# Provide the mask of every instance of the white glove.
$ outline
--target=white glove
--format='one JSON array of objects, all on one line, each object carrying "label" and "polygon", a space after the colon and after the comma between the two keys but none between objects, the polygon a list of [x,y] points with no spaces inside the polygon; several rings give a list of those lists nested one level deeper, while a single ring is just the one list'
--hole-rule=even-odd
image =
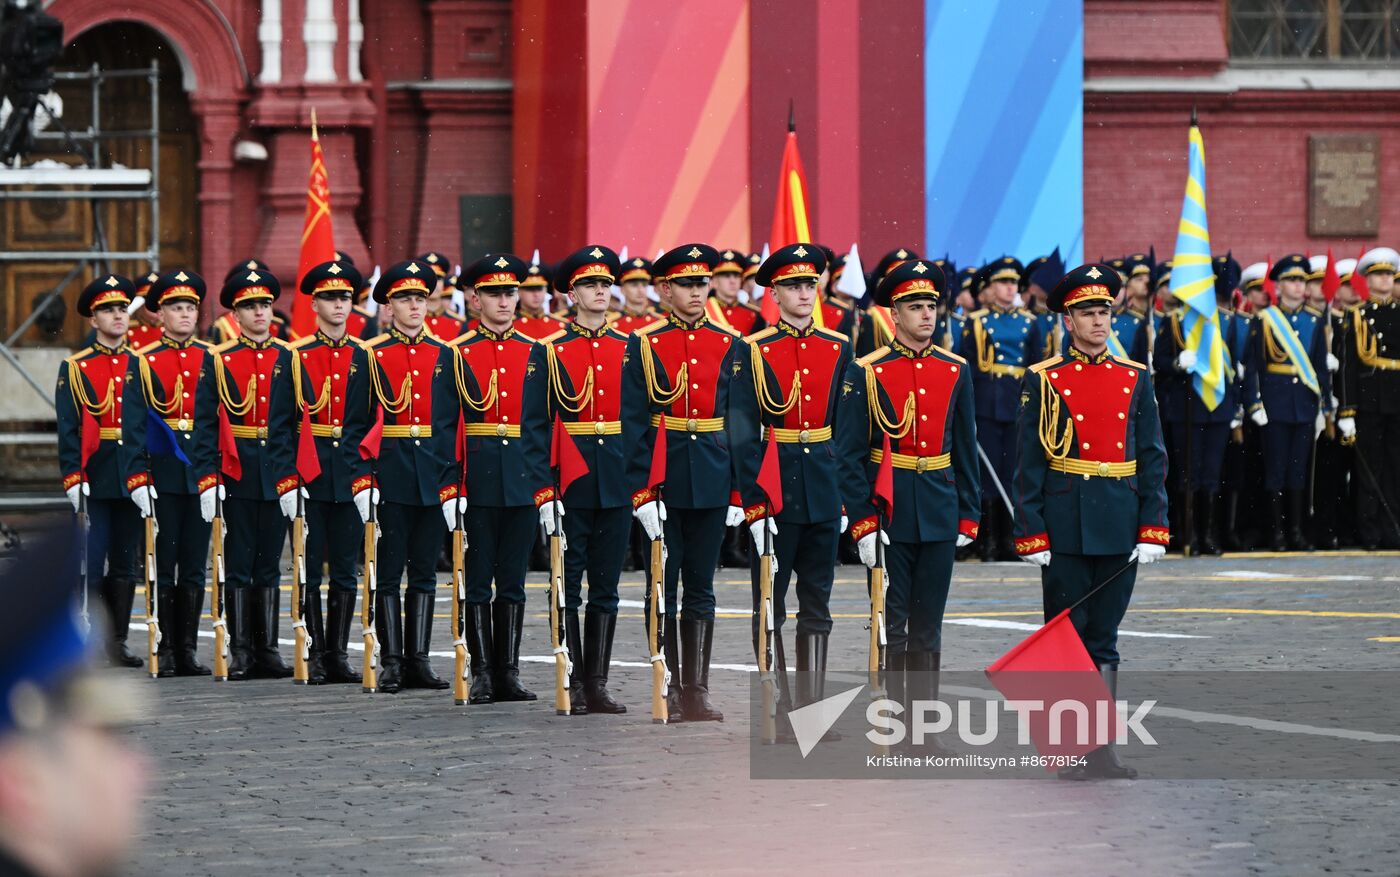
[{"label": "white glove", "polygon": [[1047,567],[1051,559],[1051,552],[1047,550],[1020,556],[1022,561],[1041,567]]},{"label": "white glove", "polygon": [[1245,379],[1246,373],[1246,364],[1243,362],[1239,362],[1236,368],[1237,378],[1242,381]]},{"label": "white glove", "polygon": [[956,547],[959,548],[965,547],[969,545],[974,541],[973,538],[963,534],[958,534],[956,541]]},{"label": "white glove", "polygon": [[729,505],[726,514],[725,527],[735,527],[744,523],[745,516],[742,508],[735,505]]},{"label": "white glove", "polygon": [[1158,544],[1148,543],[1138,543],[1135,549],[1130,556],[1129,561],[1136,560],[1141,565],[1154,563],[1165,555],[1166,547]]},{"label": "white glove", "polygon": [[[857,543],[857,548],[860,559],[867,567],[873,569],[877,563],[876,539],[878,533],[872,532],[862,537]],[[882,544],[889,546],[889,538],[887,533],[879,530],[878,534]]]},{"label": "white glove", "polygon": [[[449,530],[455,530],[457,526],[457,513],[466,511],[467,503],[464,497],[458,497],[449,499],[441,503],[441,510]],[[364,520],[368,520],[368,506],[365,507]],[[356,497],[358,507],[359,493]],[[377,489],[373,493],[378,494]],[[378,499],[377,494],[374,499]]]},{"label": "white glove", "polygon": [[849,520],[848,515],[842,514],[839,523],[839,533],[845,533],[849,527]]},{"label": "white glove", "polygon": [[661,537],[663,530],[663,523],[666,519],[666,512],[664,504],[656,499],[645,503],[633,511],[634,517],[642,525],[643,529],[649,540],[655,540]]},{"label": "white glove", "polygon": [[1232,431],[1241,427],[1243,423],[1243,418],[1237,415],[1236,417],[1232,418],[1229,427]]},{"label": "white glove", "polygon": [[1197,363],[1197,355],[1195,351],[1189,348],[1181,351],[1178,356],[1176,362],[1177,368],[1182,371],[1191,371]]},{"label": "white glove", "polygon": [[766,521],[769,535],[775,537],[778,531],[776,522],[770,515],[755,520],[749,524],[750,533],[755,545],[755,550],[760,554],[765,553],[764,532],[764,525]]},{"label": "white glove", "polygon": [[551,500],[541,505],[538,510],[540,523],[547,537],[562,535],[562,517],[565,513],[562,503],[557,500]]},{"label": "white glove", "polygon": [[1327,368],[1330,372],[1334,372],[1338,370],[1340,364],[1335,355],[1329,352],[1326,356],[1326,360]]},{"label": "white glove", "polygon": [[216,510],[216,499],[223,500],[226,496],[226,488],[222,485],[214,485],[201,492],[199,497],[201,518],[207,523],[211,523],[214,519]]},{"label": "white glove", "polygon": [[68,498],[74,509],[75,513],[79,512],[80,502],[80,495],[85,496],[90,495],[90,488],[87,482],[81,482],[68,488],[66,492]]},{"label": "white glove", "polygon": [[1348,439],[1354,438],[1356,433],[1355,421],[1353,417],[1343,417],[1338,420],[1336,425],[1341,431],[1344,437]]},{"label": "white glove", "polygon": [[151,518],[154,514],[154,504],[157,494],[153,485],[147,484],[136,488],[131,493],[131,499],[140,511],[143,518]]},{"label": "white glove", "polygon": [[1250,418],[1257,426],[1262,427],[1267,426],[1268,422],[1268,418],[1265,410],[1262,406],[1250,413]]},{"label": "white glove", "polygon": [[[365,488],[354,494],[353,499],[363,524],[369,522],[371,506],[377,506],[380,501],[380,491],[376,488]],[[465,504],[464,498],[461,503]]]},{"label": "white glove", "polygon": [[[278,500],[283,515],[290,520],[296,519],[298,489],[294,488],[281,495]],[[302,499],[309,498],[309,494],[305,487],[298,488]]]}]

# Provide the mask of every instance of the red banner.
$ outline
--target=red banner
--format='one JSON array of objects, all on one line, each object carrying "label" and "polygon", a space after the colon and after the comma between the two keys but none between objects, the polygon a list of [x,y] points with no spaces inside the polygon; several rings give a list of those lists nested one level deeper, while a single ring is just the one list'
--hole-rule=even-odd
[{"label": "red banner", "polygon": [[[296,280],[298,288],[301,280],[312,267],[335,258],[330,201],[329,183],[313,111],[311,147],[311,163],[307,193],[307,203],[301,240],[299,262]],[[294,294],[292,329],[294,337],[302,337],[314,333],[316,326],[315,315],[311,307],[310,297]]]}]

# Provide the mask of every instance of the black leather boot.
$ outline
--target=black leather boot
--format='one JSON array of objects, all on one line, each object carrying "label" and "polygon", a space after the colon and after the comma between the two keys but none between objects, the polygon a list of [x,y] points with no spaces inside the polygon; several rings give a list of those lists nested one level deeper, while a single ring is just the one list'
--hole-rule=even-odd
[{"label": "black leather boot", "polygon": [[[828,634],[798,633],[796,647],[797,670],[795,708],[802,708],[823,699],[828,647]],[[822,740],[839,740],[843,738],[834,728],[828,730]]]},{"label": "black leather boot", "polygon": [[1276,492],[1269,492],[1268,497],[1272,532],[1270,538],[1270,546],[1271,550],[1278,552],[1287,550],[1288,546],[1286,538],[1286,523],[1284,513],[1284,505],[1283,494]]},{"label": "black leather boot", "polygon": [[686,721],[723,721],[723,714],[714,708],[709,701],[708,675],[713,635],[713,621],[683,619],[679,622],[682,657],[683,702]]},{"label": "black leather boot", "polygon": [[519,656],[525,607],[523,603],[513,603],[497,600],[492,604],[494,635],[494,693],[496,702],[535,701],[537,695],[523,686],[519,679]]},{"label": "black leather boot", "polygon": [[[1098,757],[1091,762],[1095,767],[1096,775],[1101,778],[1114,779],[1134,779],[1139,775],[1136,770],[1121,763],[1117,756],[1114,744],[1110,743],[1090,754]],[[1099,671],[1105,682],[1111,699],[1116,705],[1118,665],[1114,664],[1099,665]]]},{"label": "black leather boot", "polygon": [[404,650],[401,595],[397,585],[386,590],[382,589],[375,594],[375,621],[380,650],[380,665],[377,677],[378,690],[383,693],[398,693],[402,687],[402,666]]},{"label": "black leather boot", "polygon": [[176,596],[174,587],[159,587],[156,593],[158,620],[158,626],[160,633],[160,640],[157,647],[157,678],[173,678],[176,674],[174,657],[181,627],[176,608]]},{"label": "black leather boot", "polygon": [[314,685],[326,684],[326,676],[324,665],[324,656],[326,645],[325,625],[320,586],[308,588],[305,594],[304,619],[309,642],[307,668],[307,684]]},{"label": "black leather boot", "polygon": [[1018,557],[1014,544],[1014,531],[1010,513],[1003,503],[998,502],[993,505],[995,514],[997,518],[997,533],[995,555],[996,560],[1002,562],[1016,561]]},{"label": "black leather boot", "polygon": [[[902,713],[907,725],[910,703],[905,671],[909,653],[902,649],[898,651],[887,650],[885,657],[884,687],[887,699],[900,705],[903,709]],[[890,748],[898,750],[909,749],[910,740],[907,730],[905,740]]]},{"label": "black leather boot", "polygon": [[1306,535],[1308,511],[1306,499],[1306,492],[1302,490],[1294,490],[1287,493],[1289,525],[1288,532],[1288,543],[1290,550],[1299,551],[1314,551],[1314,546]]},{"label": "black leather boot", "polygon": [[429,656],[435,594],[431,592],[410,591],[406,595],[405,616],[405,654],[402,676],[402,687],[435,690],[444,690],[450,687],[450,683],[436,675],[432,669]]},{"label": "black leather boot", "polygon": [[254,624],[253,649],[253,664],[249,673],[250,678],[282,679],[293,677],[293,669],[284,662],[279,651],[280,603],[280,591],[276,588],[252,588],[252,603],[251,610]]},{"label": "black leather boot", "polygon": [[127,640],[135,592],[136,581],[128,579],[107,577],[102,580],[104,601],[111,626],[110,636],[107,649],[109,660],[113,665],[137,668],[144,666],[144,661],[128,649]]},{"label": "black leather boot", "polygon": [[362,675],[348,664],[347,648],[354,614],[356,595],[355,591],[343,591],[332,588],[327,594],[326,643],[322,655],[322,663],[326,684],[362,684]]},{"label": "black leather boot", "polygon": [[685,721],[681,663],[679,655],[680,647],[677,618],[673,616],[666,616],[663,623],[664,641],[663,652],[671,679],[666,695],[668,724],[679,724]]},{"label": "black leather boot", "polygon": [[204,592],[202,588],[189,589],[181,587],[175,591],[176,637],[174,661],[176,676],[209,676],[212,672],[209,667],[198,662],[197,655],[198,634],[204,601]]},{"label": "black leather boot", "polygon": [[492,663],[494,646],[492,632],[491,604],[468,604],[465,608],[465,636],[470,656],[470,671],[469,704],[491,704],[494,700],[493,670]]},{"label": "black leather boot", "polygon": [[1197,524],[1199,536],[1197,547],[1197,553],[1202,555],[1215,556],[1220,554],[1221,550],[1215,536],[1217,520],[1216,513],[1216,495],[1207,490],[1199,490],[1197,494]]},{"label": "black leather boot", "polygon": [[607,688],[611,654],[617,619],[617,615],[588,607],[585,612],[584,647],[584,688],[588,711],[602,714],[625,714],[628,708],[614,699]]},{"label": "black leather boot", "polygon": [[[772,657],[772,671],[776,685],[776,710],[775,725],[776,729],[775,742],[786,744],[796,742],[788,715],[795,705],[786,660],[785,647],[781,629],[773,631],[770,638],[770,646]],[[757,654],[757,634],[753,636],[755,653]],[[799,653],[799,669],[801,660]]]},{"label": "black leather boot", "polygon": [[[906,667],[911,673],[907,676],[910,702],[921,701],[934,701],[938,699],[941,664],[941,653],[921,651],[908,653],[906,660]],[[936,735],[926,734],[922,743],[912,747],[913,751],[923,755],[946,757],[958,754],[943,744]],[[906,716],[906,722],[913,722],[913,716]]]},{"label": "black leather boot", "polygon": [[1237,523],[1239,500],[1239,492],[1235,490],[1227,490],[1224,495],[1224,515],[1221,530],[1221,543],[1225,551],[1234,552],[1246,550],[1246,547],[1237,530]]},{"label": "black leather boot", "polygon": [[569,680],[570,715],[588,715],[589,709],[585,688],[586,665],[582,633],[577,609],[564,609],[565,642],[569,653],[569,662],[572,668]]},{"label": "black leather boot", "polygon": [[252,661],[251,649],[252,637],[252,626],[250,616],[250,589],[246,588],[229,589],[225,595],[225,613],[230,651],[228,680],[233,681],[240,681],[248,679]]},{"label": "black leather boot", "polygon": [[994,545],[997,539],[996,531],[999,520],[991,503],[984,502],[982,508],[981,525],[975,545],[978,558],[984,563],[991,562],[994,556]]}]

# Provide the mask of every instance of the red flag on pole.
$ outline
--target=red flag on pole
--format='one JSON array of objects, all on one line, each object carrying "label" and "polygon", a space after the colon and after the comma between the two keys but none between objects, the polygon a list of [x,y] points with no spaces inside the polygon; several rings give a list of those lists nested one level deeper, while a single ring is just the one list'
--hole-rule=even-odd
[{"label": "red flag on pole", "polygon": [[80,440],[81,467],[85,472],[89,459],[100,448],[100,425],[98,421],[84,405],[83,407]]},{"label": "red flag on pole", "polygon": [[[1028,715],[1031,740],[1042,755],[1082,755],[1112,740],[1117,736],[1117,711],[1109,690],[1070,619],[1070,610],[1066,609],[1009,651],[985,670],[988,679],[1008,701],[1038,702],[1042,707]],[[1072,708],[1057,712],[1056,727],[1051,727],[1052,704],[1070,704]]]},{"label": "red flag on pole", "polygon": [[[314,109],[312,115],[311,162],[307,193],[307,202],[301,242],[297,279],[298,284],[310,269],[335,257],[330,201],[330,188],[321,145],[319,139]],[[294,337],[302,337],[312,334],[316,328],[316,320],[309,296],[297,295],[293,304],[292,329]]]},{"label": "red flag on pole", "polygon": [[655,440],[647,485],[648,490],[654,490],[666,481],[667,443],[666,414],[661,414]]},{"label": "red flag on pole", "polygon": [[566,431],[560,416],[556,413],[551,451],[550,467],[557,467],[559,494],[556,498],[561,500],[570,485],[576,480],[589,472],[589,468],[572,437]]},{"label": "red flag on pole", "polygon": [[1277,304],[1276,282],[1271,278],[1272,264],[1272,257],[1270,255],[1266,257],[1266,265],[1262,288],[1269,298],[1271,304]]},{"label": "red flag on pole", "polygon": [[[787,135],[782,158],[777,196],[769,241],[770,248],[775,251],[782,247],[798,243],[809,243],[813,241],[809,218],[809,203],[804,171],[798,149],[794,118],[790,109]],[[776,300],[770,293],[764,295],[761,307],[763,317],[769,325],[775,325],[780,316]],[[821,326],[820,306],[813,309],[813,319]]]},{"label": "red flag on pole", "polygon": [[1331,247],[1329,245],[1326,257],[1326,266],[1321,286],[1325,301],[1330,305],[1333,301],[1341,283],[1336,268]]},{"label": "red flag on pole", "polygon": [[380,453],[380,448],[382,440],[384,426],[383,409],[379,408],[376,412],[376,421],[359,445],[359,453],[362,460],[377,459]]},{"label": "red flag on pole", "polygon": [[1350,280],[1353,289],[1361,301],[1365,301],[1369,300],[1369,286],[1366,281],[1363,273],[1360,268],[1361,259],[1365,254],[1364,246],[1359,253]]},{"label": "red flag on pole", "polygon": [[755,483],[766,495],[767,512],[770,517],[775,517],[782,511],[783,505],[780,465],[776,439],[770,438],[767,443],[763,459]]},{"label": "red flag on pole", "polygon": [[315,480],[320,476],[322,471],[314,440],[311,415],[308,406],[303,405],[303,411],[298,439],[298,445],[296,461],[296,469],[303,483],[309,483]]},{"label": "red flag on pole", "polygon": [[242,480],[241,462],[236,443],[226,409],[219,407],[219,449],[221,457],[221,472],[226,476],[235,480]]},{"label": "red flag on pole", "polygon": [[892,456],[890,438],[888,433],[883,433],[883,451],[882,458],[877,470],[877,474],[873,486],[872,499],[883,515],[886,526],[892,519],[894,498]]}]

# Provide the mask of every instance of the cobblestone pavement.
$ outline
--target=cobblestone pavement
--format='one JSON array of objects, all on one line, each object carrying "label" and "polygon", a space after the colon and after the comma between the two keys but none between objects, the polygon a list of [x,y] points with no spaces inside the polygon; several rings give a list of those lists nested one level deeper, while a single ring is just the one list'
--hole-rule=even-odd
[{"label": "cobblestone pavement", "polygon": [[[540,611],[526,621],[524,677],[543,697],[538,703],[454,708],[448,691],[370,696],[348,686],[307,688],[271,681],[215,684],[206,679],[160,680],[154,719],[131,731],[153,755],[157,774],[133,873],[248,874],[671,873],[848,873],[875,867],[966,875],[1037,874],[1396,874],[1400,869],[1400,782],[1145,781],[1074,784],[1055,781],[759,781],[749,780],[747,575],[722,570],[712,689],[727,722],[659,727],[648,722],[649,677],[641,665],[640,574],[628,574],[614,660],[613,689],[633,710],[627,717],[555,717],[546,620]],[[1124,669],[1392,669],[1400,665],[1400,566],[1395,555],[1316,555],[1170,560],[1143,571],[1124,628],[1135,633],[1190,633],[1199,639],[1124,636]],[[1027,634],[1017,625],[1039,623],[1039,576],[1022,564],[958,565],[943,636],[945,669],[979,670]],[[858,567],[838,570],[831,666],[864,667],[864,575]],[[447,592],[442,590],[435,651],[448,652]],[[543,576],[531,574],[531,606],[543,607]]]}]

